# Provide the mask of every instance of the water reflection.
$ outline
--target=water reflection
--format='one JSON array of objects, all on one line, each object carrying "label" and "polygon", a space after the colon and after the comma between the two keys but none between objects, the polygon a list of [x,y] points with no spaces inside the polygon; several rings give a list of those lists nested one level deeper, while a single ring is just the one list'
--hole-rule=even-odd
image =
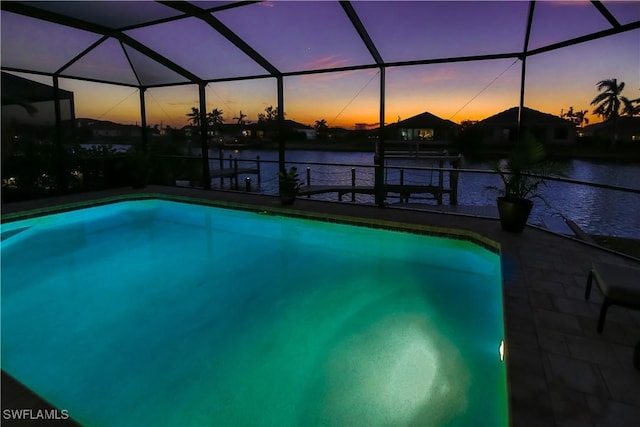
[{"label": "water reflection", "polygon": [[[640,195],[636,194],[561,182],[548,181],[542,191],[545,202],[537,200],[529,221],[534,224],[540,224],[543,216],[553,215],[563,216],[572,220],[588,233],[595,234],[640,238]],[[350,185],[352,177],[352,165],[362,165],[354,167],[358,186],[370,186],[374,185],[373,153],[364,152],[300,151],[290,151],[285,154],[287,162],[298,163],[301,179],[306,182],[307,176],[306,167],[310,168],[311,183],[319,185]],[[625,187],[640,188],[640,163],[623,165],[582,160],[572,160],[559,163],[561,173],[568,178],[584,181]],[[461,173],[459,179],[458,204],[484,206],[495,204],[496,193],[487,188],[501,184],[498,176],[484,173]],[[270,194],[276,194],[279,188],[276,177],[277,163],[263,163],[261,167],[261,191]],[[432,184],[438,182],[438,172],[405,170],[402,178],[406,184]],[[242,159],[254,160],[258,155],[262,160],[277,161],[278,155],[276,151],[260,150],[242,150],[236,155]],[[394,166],[417,167],[437,167],[438,165],[425,160],[409,159],[404,160],[394,159],[389,162]],[[490,170],[488,163],[465,160],[462,167],[466,169]],[[399,183],[401,178],[399,169],[389,169],[384,176],[388,183]],[[356,203],[374,203],[373,196],[360,194],[356,196]],[[336,201],[338,197],[334,194],[324,194],[313,198]],[[425,197],[410,200],[415,203],[437,203]],[[324,166],[309,163],[336,163],[341,165]],[[219,185],[219,181],[214,180],[214,185]],[[218,156],[217,151],[210,156]],[[445,184],[449,183],[445,174]],[[449,202],[445,195],[445,203]]]}]

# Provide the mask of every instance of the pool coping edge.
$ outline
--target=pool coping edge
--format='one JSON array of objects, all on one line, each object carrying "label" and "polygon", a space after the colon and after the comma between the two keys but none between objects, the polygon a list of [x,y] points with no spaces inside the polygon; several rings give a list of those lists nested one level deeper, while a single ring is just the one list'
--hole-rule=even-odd
[{"label": "pool coping edge", "polygon": [[161,200],[190,203],[207,206],[228,208],[263,213],[274,214],[298,218],[340,223],[351,225],[393,230],[437,237],[448,238],[470,242],[499,255],[502,251],[499,243],[480,234],[468,230],[440,227],[416,223],[406,224],[395,221],[361,217],[304,211],[290,207],[272,206],[268,207],[229,201],[208,199],[198,197],[166,194],[155,192],[141,192],[141,193],[117,195],[92,200],[75,202],[4,214],[0,218],[1,224],[86,208],[127,201],[146,200]]}]

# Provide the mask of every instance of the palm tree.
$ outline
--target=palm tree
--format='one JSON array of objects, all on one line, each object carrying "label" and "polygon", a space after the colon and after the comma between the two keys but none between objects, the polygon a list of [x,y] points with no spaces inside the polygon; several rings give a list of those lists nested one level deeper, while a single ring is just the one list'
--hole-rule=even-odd
[{"label": "palm tree", "polygon": [[575,114],[573,110],[573,106],[570,106],[566,113],[565,114],[562,110],[560,117],[562,118],[566,118],[570,121],[573,122],[574,120]]},{"label": "palm tree", "polygon": [[617,120],[620,115],[619,111],[622,104],[625,104],[625,111],[627,110],[626,106],[632,107],[633,103],[620,94],[626,85],[623,81],[618,84],[617,79],[613,79],[603,80],[597,83],[598,90],[601,92],[592,100],[591,104],[596,106],[594,113],[602,116],[605,121],[611,120],[613,127],[613,135],[612,148],[616,148],[618,137],[618,129]]},{"label": "palm tree", "polygon": [[236,120],[237,120],[237,124],[240,125],[244,125],[245,123],[244,118],[248,117],[246,116],[248,115],[244,114],[243,113],[240,109],[239,116],[237,117],[232,118]]},{"label": "palm tree", "polygon": [[588,110],[581,110],[574,113],[574,122],[578,127],[582,128],[584,123],[585,124],[589,124],[589,120],[586,117],[587,112],[588,114]]},{"label": "palm tree", "polygon": [[566,113],[561,113],[561,117],[565,117],[570,121],[577,127],[582,128],[583,124],[588,124],[589,120],[585,117],[589,110],[583,110],[575,111],[571,105]]},{"label": "palm tree", "polygon": [[274,121],[277,120],[278,116],[278,108],[276,107],[270,106],[265,108],[266,120],[270,121]]},{"label": "palm tree", "polygon": [[636,116],[640,116],[640,98],[635,99],[631,100],[625,97],[621,97],[622,102],[623,106],[622,114],[631,117]]},{"label": "palm tree", "polygon": [[194,126],[198,126],[200,123],[200,116],[199,109],[195,107],[191,107],[191,112],[186,115],[188,117],[188,121]]},{"label": "palm tree", "polygon": [[315,122],[315,126],[316,132],[320,140],[321,139],[325,139],[326,137],[328,126],[327,128],[327,123],[325,119],[320,119],[322,120],[316,120]]},{"label": "palm tree", "polygon": [[622,101],[621,93],[625,86],[624,82],[617,83],[617,79],[613,78],[597,82],[597,88],[600,93],[591,101],[591,105],[597,106],[596,107],[593,113],[601,116],[605,120],[615,120],[619,115],[619,111]]},{"label": "palm tree", "polygon": [[222,124],[224,120],[223,119],[223,111],[216,108],[211,111],[212,112],[207,113],[207,121],[210,126],[215,128],[217,126]]}]

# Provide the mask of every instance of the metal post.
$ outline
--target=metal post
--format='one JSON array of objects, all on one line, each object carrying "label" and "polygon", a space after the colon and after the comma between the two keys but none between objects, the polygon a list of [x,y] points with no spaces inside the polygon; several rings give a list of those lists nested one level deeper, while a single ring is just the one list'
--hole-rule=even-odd
[{"label": "metal post", "polygon": [[521,73],[520,98],[517,120],[517,143],[520,143],[523,126],[522,123],[522,114],[524,106],[526,71],[526,62],[528,54],[528,47],[532,24],[533,17],[535,6],[535,1],[530,1],[527,25],[526,29],[522,56],[521,57],[522,64]]},{"label": "metal post", "polygon": [[439,160],[439,176],[438,174],[439,181],[438,185],[439,191],[437,199],[438,201],[438,205],[442,205],[443,203],[444,178],[444,172],[443,170],[444,166],[444,162],[443,160]]},{"label": "metal post", "polygon": [[521,140],[522,128],[522,115],[524,107],[525,86],[526,66],[526,61],[527,57],[523,55],[522,59],[521,78],[520,99],[517,118],[516,140],[518,144]]},{"label": "metal post", "polygon": [[375,201],[378,206],[384,207],[386,195],[384,179],[385,155],[385,150],[384,135],[385,129],[384,125],[385,115],[385,67],[380,67],[380,100],[379,123],[380,121],[379,133],[374,156],[375,173],[374,177],[375,189]]},{"label": "metal post", "polygon": [[209,151],[207,133],[206,102],[206,82],[199,82],[199,120],[200,124],[199,128],[200,132],[201,152],[202,160],[202,173],[203,189],[211,189],[211,184],[209,160]]},{"label": "metal post", "polygon": [[[450,205],[457,205],[458,193],[458,188],[459,170],[458,172],[459,164],[459,159],[451,162],[451,164],[453,169],[450,178],[451,192]],[[462,156],[460,154],[459,158]]]},{"label": "metal post", "polygon": [[145,96],[146,88],[141,87],[139,91],[140,103],[141,125],[141,149],[144,153],[148,152],[148,137],[146,115],[146,107]]},{"label": "metal post", "polygon": [[238,160],[239,159],[235,158],[233,164],[234,174],[233,172],[232,181],[235,177],[235,190],[237,190],[239,189],[238,176]]},{"label": "metal post", "polygon": [[277,123],[277,130],[278,156],[279,170],[282,174],[286,174],[285,157],[284,128],[284,84],[282,75],[278,75],[276,78],[277,82],[277,102],[278,106]]},{"label": "metal post", "polygon": [[251,192],[251,179],[250,177],[246,177],[245,180],[245,188],[246,192]]},{"label": "metal post", "polygon": [[[408,203],[409,199],[407,195],[407,197],[403,197],[403,192],[401,187],[400,190],[400,201],[401,203],[404,202]],[[404,169],[400,169],[400,186],[404,186]]]},{"label": "metal post", "polygon": [[[352,184],[352,188],[354,188],[355,190],[356,182],[356,169],[352,167],[351,172]],[[351,194],[351,201],[354,202],[355,202],[355,191],[352,191]]]},{"label": "metal post", "polygon": [[311,180],[310,167],[307,167],[306,170],[306,185],[309,186],[311,185]]},{"label": "metal post", "polygon": [[258,156],[256,157],[257,169],[257,174],[258,178],[257,179],[258,183],[258,187],[260,187],[261,183],[261,167],[260,156]]},{"label": "metal post", "polygon": [[58,191],[62,192],[66,192],[67,188],[67,176],[68,172],[67,169],[65,152],[63,142],[62,120],[60,100],[59,84],[58,75],[53,75],[54,99],[55,127],[55,139],[57,167],[57,177]]},{"label": "metal post", "polygon": [[224,163],[223,158],[224,154],[223,149],[221,146],[219,149],[219,158],[220,178],[220,187],[223,188],[224,186],[224,175],[222,172],[224,168]]}]

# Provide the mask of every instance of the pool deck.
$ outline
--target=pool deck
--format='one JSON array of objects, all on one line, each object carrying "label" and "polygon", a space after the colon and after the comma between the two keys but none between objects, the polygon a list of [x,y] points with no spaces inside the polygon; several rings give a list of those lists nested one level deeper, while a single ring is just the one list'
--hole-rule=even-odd
[{"label": "pool deck", "polygon": [[[288,210],[298,215],[315,214],[366,219],[372,221],[391,221],[423,227],[428,226],[451,230],[464,230],[498,242],[501,248],[504,286],[507,370],[508,374],[511,425],[517,427],[537,426],[576,427],[603,426],[628,427],[640,425],[640,371],[634,369],[632,361],[634,347],[640,340],[640,312],[614,306],[610,307],[602,335],[595,331],[602,296],[595,285],[589,302],[584,300],[584,293],[588,272],[593,262],[606,261],[640,268],[640,261],[596,247],[587,243],[530,226],[521,234],[512,234],[502,231],[498,220],[479,216],[417,210],[404,207],[381,207],[311,200],[301,197]],[[147,193],[212,200],[227,203],[238,203],[258,209],[278,211],[282,209],[278,197],[227,191],[208,191],[184,188],[151,186],[141,190],[119,189],[2,205],[2,217],[18,212],[125,195]],[[6,394],[12,390],[3,389],[3,410]]]}]

